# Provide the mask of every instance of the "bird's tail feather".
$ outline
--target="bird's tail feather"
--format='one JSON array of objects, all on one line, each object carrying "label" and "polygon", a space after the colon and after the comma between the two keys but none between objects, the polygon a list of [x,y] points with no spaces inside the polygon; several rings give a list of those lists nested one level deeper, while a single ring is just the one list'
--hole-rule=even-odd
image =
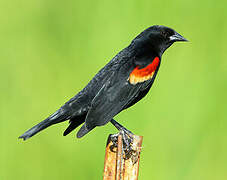
[{"label": "bird's tail feather", "polygon": [[93,128],[94,130],[95,126],[93,127],[88,128],[86,125],[86,123],[84,123],[82,127],[81,127],[77,133],[77,138],[81,138],[82,137],[92,130]]},{"label": "bird's tail feather", "polygon": [[25,132],[24,134],[19,137],[20,138],[24,139],[22,140],[27,140],[29,138],[33,136],[42,130],[54,124],[62,122],[66,120],[67,120],[67,118],[66,114],[61,112],[61,110],[59,110],[52,115],[43,121],[33,127]]},{"label": "bird's tail feather", "polygon": [[80,115],[70,119],[70,124],[64,132],[63,135],[65,136],[67,135],[80,125],[85,122],[85,120],[87,113]]}]

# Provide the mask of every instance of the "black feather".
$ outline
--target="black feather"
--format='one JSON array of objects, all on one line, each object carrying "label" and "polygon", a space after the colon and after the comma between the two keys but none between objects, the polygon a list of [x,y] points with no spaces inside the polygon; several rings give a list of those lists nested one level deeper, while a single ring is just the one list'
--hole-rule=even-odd
[{"label": "black feather", "polygon": [[77,116],[73,118],[70,120],[70,124],[64,132],[63,135],[66,136],[67,135],[80,125],[85,122],[86,114],[82,114],[84,115]]},{"label": "black feather", "polygon": [[33,127],[27,131],[22,135],[18,138],[24,139],[22,140],[27,140],[29,138],[33,136],[42,130],[54,124],[67,120],[67,113],[66,113],[62,111],[64,110],[60,109],[57,111],[52,115],[43,121]]},{"label": "black feather", "polygon": [[87,134],[89,132],[93,129],[95,128],[95,126],[90,128],[87,128],[86,123],[84,123],[82,127],[81,127],[77,133],[77,138],[80,138]]}]

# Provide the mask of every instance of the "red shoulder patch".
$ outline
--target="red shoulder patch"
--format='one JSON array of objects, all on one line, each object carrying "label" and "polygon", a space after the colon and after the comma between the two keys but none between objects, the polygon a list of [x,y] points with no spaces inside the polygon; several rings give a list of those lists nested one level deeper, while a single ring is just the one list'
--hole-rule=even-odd
[{"label": "red shoulder patch", "polygon": [[158,66],[160,62],[159,58],[157,57],[156,56],[152,63],[145,67],[146,68],[139,69],[139,66],[138,66],[131,72],[129,77],[129,81],[131,84],[135,84],[143,82],[152,78],[154,74],[154,73]]}]

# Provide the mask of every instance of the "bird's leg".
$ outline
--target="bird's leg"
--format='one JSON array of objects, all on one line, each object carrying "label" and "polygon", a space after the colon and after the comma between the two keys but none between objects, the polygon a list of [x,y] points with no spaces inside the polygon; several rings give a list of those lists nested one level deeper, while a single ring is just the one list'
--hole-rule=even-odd
[{"label": "bird's leg", "polygon": [[116,121],[113,119],[110,121],[119,131],[122,130],[126,132],[124,133],[126,133],[130,136],[134,135],[133,134],[132,132],[124,127]]},{"label": "bird's leg", "polygon": [[133,133],[124,127],[113,119],[112,118],[111,122],[120,132],[117,134],[112,135],[111,137],[112,143],[113,141],[114,146],[117,146],[117,139],[120,133],[122,136],[123,144],[123,148],[126,155],[126,159],[133,151],[133,150],[131,146],[131,145],[133,141]]}]

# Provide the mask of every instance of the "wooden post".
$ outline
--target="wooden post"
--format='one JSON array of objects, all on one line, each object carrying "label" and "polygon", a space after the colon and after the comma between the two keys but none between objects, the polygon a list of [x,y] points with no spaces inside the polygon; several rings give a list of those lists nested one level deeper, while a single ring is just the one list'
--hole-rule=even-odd
[{"label": "wooden post", "polygon": [[138,179],[139,165],[140,156],[142,141],[143,137],[141,136],[133,135],[132,149],[135,150],[127,157],[126,158],[123,149],[123,142],[121,133],[119,133],[118,138],[117,147],[114,147],[113,142],[112,143],[110,136],[112,135],[109,135],[107,142],[105,158],[104,169],[103,180],[136,180]]}]

